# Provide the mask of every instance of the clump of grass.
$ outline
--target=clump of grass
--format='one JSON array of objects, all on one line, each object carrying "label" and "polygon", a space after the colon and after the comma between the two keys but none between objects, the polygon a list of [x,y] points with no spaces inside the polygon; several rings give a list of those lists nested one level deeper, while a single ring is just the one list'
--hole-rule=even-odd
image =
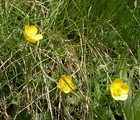
[{"label": "clump of grass", "polygon": [[[139,76],[140,78],[139,61],[140,57],[139,42],[140,35],[139,33],[140,25],[139,21],[140,5],[138,1],[107,1],[101,0],[100,2],[96,0],[60,0],[56,1],[34,0],[24,0],[20,1],[16,0],[6,1],[1,0],[0,5],[0,55],[1,53],[0,62],[0,119],[29,120],[80,120],[90,119],[103,120],[114,119],[139,120]],[[117,78],[121,78],[130,85],[130,91],[128,99],[123,102],[119,102],[112,99],[109,89],[110,83]],[[39,29],[39,33],[42,33],[45,38],[36,44],[27,43],[23,35],[23,27],[28,24],[29,25],[36,25]],[[56,86],[61,75],[69,75],[73,76],[73,80],[76,87],[74,91],[66,94],[59,90]]]}]

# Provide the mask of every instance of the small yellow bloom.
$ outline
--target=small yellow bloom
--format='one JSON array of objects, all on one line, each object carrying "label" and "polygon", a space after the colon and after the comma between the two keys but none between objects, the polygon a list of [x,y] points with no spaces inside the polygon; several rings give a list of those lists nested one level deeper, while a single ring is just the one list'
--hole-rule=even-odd
[{"label": "small yellow bloom", "polygon": [[72,81],[72,76],[67,75],[69,76],[63,75],[62,75],[57,85],[58,89],[59,88],[66,93],[69,93],[72,89],[76,88],[75,87]]},{"label": "small yellow bloom", "polygon": [[41,34],[37,34],[38,30],[36,27],[36,26],[31,25],[33,26],[25,25],[25,28],[23,33],[27,41],[32,42],[30,43],[35,43],[43,38],[43,35]]},{"label": "small yellow bloom", "polygon": [[123,101],[127,99],[129,90],[129,86],[121,81],[123,80],[119,78],[117,79],[115,79],[110,86],[110,89],[112,97],[116,100],[122,100]]}]

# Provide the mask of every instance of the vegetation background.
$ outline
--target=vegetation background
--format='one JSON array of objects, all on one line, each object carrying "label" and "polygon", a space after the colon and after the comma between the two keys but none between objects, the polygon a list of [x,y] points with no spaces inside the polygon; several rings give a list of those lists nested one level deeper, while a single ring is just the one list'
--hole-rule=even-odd
[{"label": "vegetation background", "polygon": [[[140,8],[140,0],[0,0],[0,119],[3,120],[139,120],[140,116],[140,93],[139,89],[140,77]],[[124,82],[129,84],[130,88],[129,96],[127,100],[123,102],[113,100],[110,94],[109,87],[110,83],[117,78],[122,78]],[[23,35],[24,25],[35,25],[39,29],[39,33],[42,33],[44,37],[39,43],[33,44],[26,41]],[[56,86],[61,75],[69,75],[73,76],[73,81],[76,87],[76,89],[68,94],[61,92]]]}]

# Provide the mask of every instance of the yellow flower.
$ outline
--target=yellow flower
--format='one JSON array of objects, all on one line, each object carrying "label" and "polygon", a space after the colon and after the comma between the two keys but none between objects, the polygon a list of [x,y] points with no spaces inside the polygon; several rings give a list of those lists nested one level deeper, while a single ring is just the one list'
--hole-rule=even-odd
[{"label": "yellow flower", "polygon": [[25,28],[23,33],[27,41],[32,42],[30,43],[35,43],[43,38],[43,35],[41,34],[37,34],[38,30],[36,27],[36,26],[31,25],[33,26],[25,25]]},{"label": "yellow flower", "polygon": [[59,88],[66,93],[69,93],[72,89],[76,88],[75,87],[72,81],[72,76],[67,75],[69,76],[63,75],[62,75],[57,85],[58,89]]},{"label": "yellow flower", "polygon": [[110,86],[110,89],[112,97],[116,100],[122,100],[123,101],[127,99],[129,90],[129,86],[121,81],[123,80],[119,78],[117,79],[115,79]]}]

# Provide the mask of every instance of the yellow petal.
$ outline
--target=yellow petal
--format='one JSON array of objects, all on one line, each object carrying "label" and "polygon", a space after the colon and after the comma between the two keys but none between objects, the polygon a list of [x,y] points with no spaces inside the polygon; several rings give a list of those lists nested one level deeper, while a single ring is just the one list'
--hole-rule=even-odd
[{"label": "yellow petal", "polygon": [[128,94],[125,95],[117,96],[112,95],[112,97],[116,100],[122,100],[123,101],[127,99],[128,98]]},{"label": "yellow petal", "polygon": [[62,90],[66,93],[68,93],[72,90],[68,87],[66,87]]},{"label": "yellow petal", "polygon": [[31,38],[37,41],[43,39],[43,35],[42,34],[38,34],[34,36]]},{"label": "yellow petal", "polygon": [[28,40],[31,38],[27,36],[25,32],[23,32],[24,35],[27,41]]},{"label": "yellow petal", "polygon": [[27,40],[32,43],[35,43],[39,40],[30,39]]},{"label": "yellow petal", "polygon": [[127,84],[123,83],[121,85],[121,89],[123,90],[121,90],[123,94],[127,94],[129,91],[129,86]]},{"label": "yellow petal", "polygon": [[65,79],[64,80],[68,77],[65,75],[61,75],[61,79]]},{"label": "yellow petal", "polygon": [[71,90],[65,91],[67,90],[63,90],[65,94],[66,93],[69,93],[70,91]]},{"label": "yellow petal", "polygon": [[71,89],[74,89],[74,85],[72,81],[72,76],[67,76],[65,79],[68,85]]},{"label": "yellow petal", "polygon": [[113,92],[119,89],[120,89],[121,83],[115,83],[113,82],[110,86],[110,91]]},{"label": "yellow petal", "polygon": [[111,91],[114,89],[120,88],[122,81],[122,79],[118,78],[116,79],[111,83],[110,88]]},{"label": "yellow petal", "polygon": [[116,100],[120,100],[120,97],[118,96],[113,96],[112,94],[112,97]]},{"label": "yellow petal", "polygon": [[36,35],[38,31],[36,27],[37,26],[33,26],[25,25],[25,32],[28,37],[31,37]]},{"label": "yellow petal", "polygon": [[64,80],[60,79],[57,85],[57,87],[61,89],[63,85],[63,81]]},{"label": "yellow petal", "polygon": [[122,79],[118,78],[114,80],[113,83],[118,83],[122,82]]},{"label": "yellow petal", "polygon": [[123,95],[123,94],[119,97],[120,98],[118,99],[123,101],[127,99],[128,98],[128,94]]}]

